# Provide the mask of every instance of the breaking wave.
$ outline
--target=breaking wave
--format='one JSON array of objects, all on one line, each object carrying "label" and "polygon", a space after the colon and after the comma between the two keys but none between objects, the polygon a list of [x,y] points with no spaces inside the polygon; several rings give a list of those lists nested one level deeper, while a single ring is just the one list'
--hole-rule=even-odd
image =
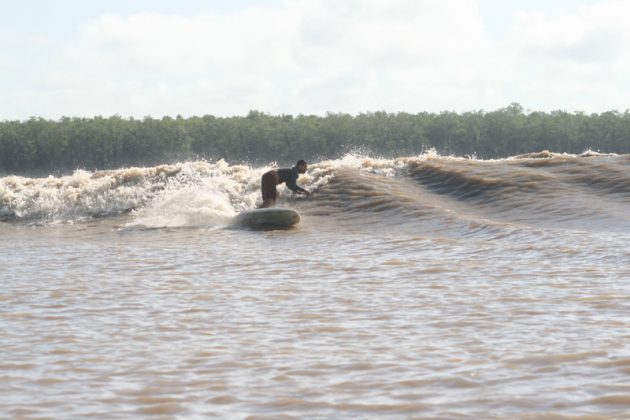
[{"label": "breaking wave", "polygon": [[[299,181],[315,193],[310,198],[294,197],[283,187],[278,187],[281,194],[279,205],[299,209],[303,214],[356,228],[395,227],[406,229],[472,231],[514,227],[520,229],[534,227],[605,231],[630,228],[630,155],[602,155],[594,152],[572,155],[541,152],[498,160],[482,160],[440,156],[435,153],[392,159],[381,159],[349,154],[340,159],[313,163]],[[130,168],[97,172],[77,171],[69,176],[41,178],[9,176],[0,179],[0,219],[6,222],[42,224],[74,222],[129,213],[128,226],[153,228],[168,227],[213,227],[227,225],[239,211],[254,208],[260,201],[260,176],[272,166],[258,167],[231,165],[221,160],[216,162],[196,161],[145,168]]]}]

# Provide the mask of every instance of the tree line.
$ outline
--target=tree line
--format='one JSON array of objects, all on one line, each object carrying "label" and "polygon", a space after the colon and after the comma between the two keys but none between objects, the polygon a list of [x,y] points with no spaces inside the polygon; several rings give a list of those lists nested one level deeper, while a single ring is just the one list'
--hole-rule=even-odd
[{"label": "tree line", "polygon": [[355,115],[331,113],[324,116],[304,115],[273,115],[253,110],[246,116],[224,117],[206,116],[150,118],[139,119],[119,117],[65,118],[54,121],[34,117],[25,121],[0,121],[0,173],[50,172],[78,169],[109,169],[126,166],[152,165],[188,159],[224,159],[228,161],[261,164],[272,162],[287,164],[301,158],[313,161],[338,157],[348,152],[358,151],[377,156],[388,157],[412,155],[434,148],[441,154],[462,156],[473,155],[479,158],[498,158],[544,150],[557,152],[580,153],[589,149],[605,152],[630,153],[630,110],[623,113],[612,111],[598,114],[572,113],[563,111],[531,112],[516,104],[490,112],[392,113],[378,112]]}]

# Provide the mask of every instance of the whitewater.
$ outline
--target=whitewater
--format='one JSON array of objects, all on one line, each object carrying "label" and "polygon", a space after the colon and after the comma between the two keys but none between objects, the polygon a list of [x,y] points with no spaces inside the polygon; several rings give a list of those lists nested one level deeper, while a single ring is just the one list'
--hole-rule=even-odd
[{"label": "whitewater", "polygon": [[250,230],[234,224],[237,214],[260,204],[260,176],[275,165],[261,167],[217,161],[190,161],[152,167],[94,171],[78,170],[66,176],[35,177],[4,175],[0,179],[0,418],[205,418],[209,416],[256,418],[630,418],[630,155],[536,153],[494,160],[441,156],[433,152],[416,156],[380,158],[350,154],[338,159],[313,162],[297,182],[313,192],[310,197],[294,196],[282,185],[278,206],[294,209],[303,216],[299,226],[284,230]]}]

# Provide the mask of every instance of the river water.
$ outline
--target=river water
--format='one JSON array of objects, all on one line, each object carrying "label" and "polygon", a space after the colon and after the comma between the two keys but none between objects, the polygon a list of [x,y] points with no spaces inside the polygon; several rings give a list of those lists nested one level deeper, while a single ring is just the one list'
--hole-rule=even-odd
[{"label": "river water", "polygon": [[78,171],[66,177],[31,178],[8,176],[0,179],[0,378],[0,418],[205,418],[212,415],[234,418],[630,418],[630,156],[539,154],[494,161],[471,160],[427,155],[394,159],[374,159],[350,155],[341,159],[314,163],[299,182],[314,192],[309,198],[293,197],[282,186],[279,206],[296,209],[303,217],[298,227],[286,230],[251,230],[230,224],[236,214],[257,205],[260,176],[266,169],[216,162],[187,162],[176,165],[94,172]]}]

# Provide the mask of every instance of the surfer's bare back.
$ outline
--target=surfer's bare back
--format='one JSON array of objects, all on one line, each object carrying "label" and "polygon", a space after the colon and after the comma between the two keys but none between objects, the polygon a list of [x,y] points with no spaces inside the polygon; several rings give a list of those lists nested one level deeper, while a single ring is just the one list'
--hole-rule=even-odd
[{"label": "surfer's bare back", "polygon": [[278,194],[276,186],[285,182],[287,187],[294,192],[299,194],[310,195],[310,192],[296,184],[299,174],[304,174],[307,170],[307,162],[303,160],[299,160],[293,168],[283,168],[269,171],[262,175],[261,186],[263,201],[259,208],[265,208],[273,206],[277,200]]}]

